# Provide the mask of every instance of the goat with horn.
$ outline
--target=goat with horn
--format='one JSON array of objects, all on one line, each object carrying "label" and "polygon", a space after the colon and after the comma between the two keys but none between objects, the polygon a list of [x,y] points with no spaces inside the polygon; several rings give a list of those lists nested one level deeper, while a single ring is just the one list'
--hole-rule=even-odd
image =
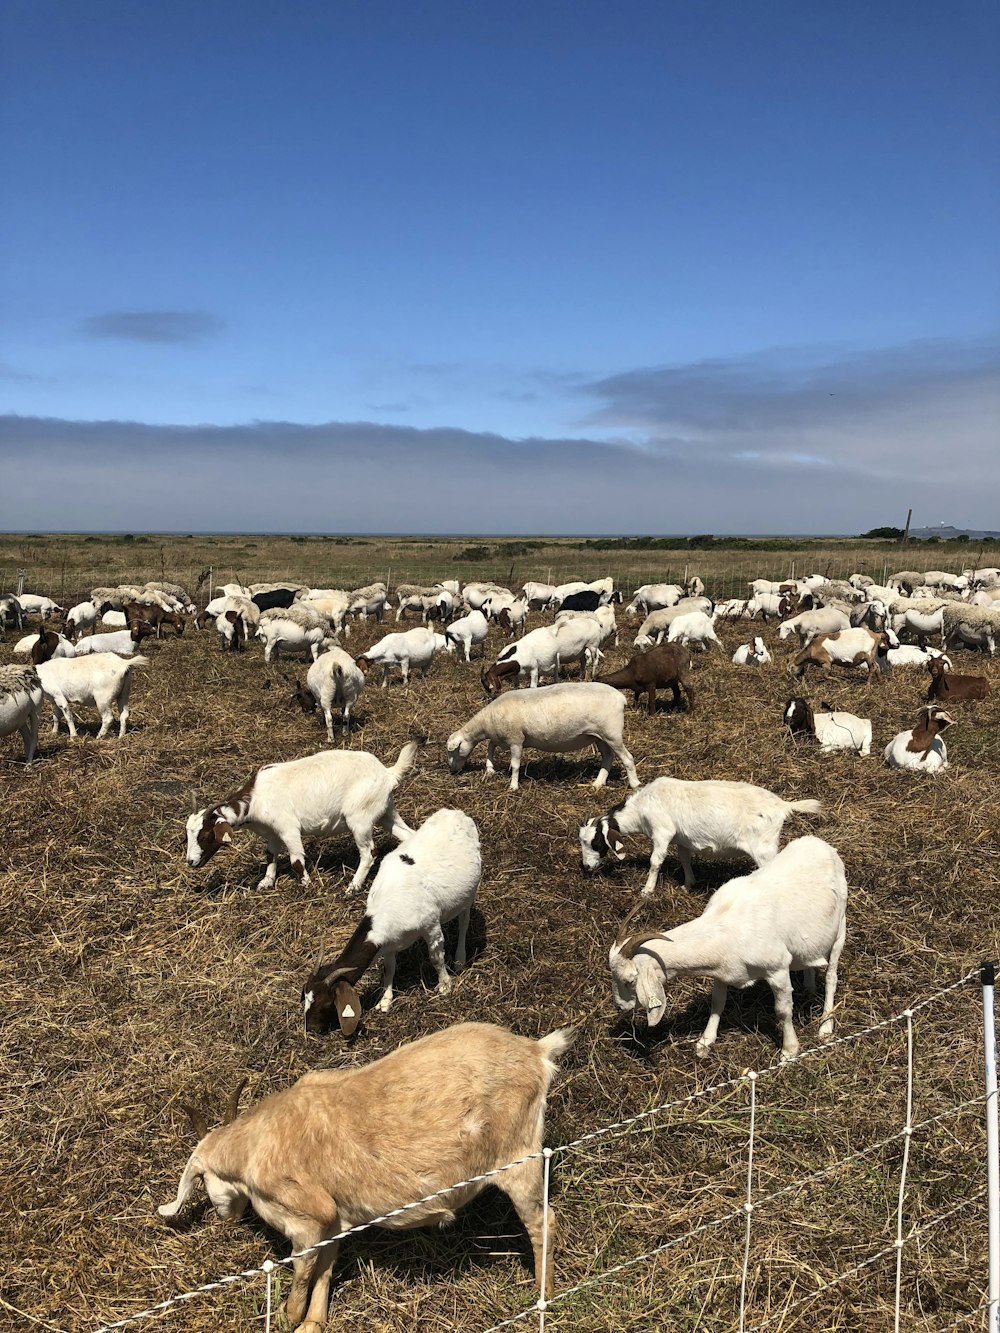
[{"label": "goat with horn", "polygon": [[840,854],[823,840],[809,836],[793,840],[774,859],[750,875],[731,880],[714,894],[700,917],[670,929],[619,936],[609,953],[614,1001],[620,1012],[633,1012],[638,1004],[646,1010],[649,1026],[656,1026],[666,1009],[665,985],[679,976],[708,976],[713,980],[710,1018],[695,1050],[699,1056],[705,1056],[716,1038],[729,986],[744,988],[765,979],[774,993],[776,1014],[782,1029],[782,1060],[794,1058],[800,1046],[792,1022],[791,970],[804,970],[810,995],[815,995],[815,968],[826,967],[824,1011],[818,1034],[825,1040],[833,1034],[833,1011],[839,960],[846,934],[847,881]]}]

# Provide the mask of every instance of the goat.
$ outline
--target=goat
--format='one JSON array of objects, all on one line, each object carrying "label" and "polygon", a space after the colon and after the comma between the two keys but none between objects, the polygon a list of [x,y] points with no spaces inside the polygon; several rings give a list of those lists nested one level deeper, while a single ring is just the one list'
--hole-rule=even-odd
[{"label": "goat", "polygon": [[916,724],[910,731],[898,733],[885,748],[884,758],[886,766],[935,773],[948,767],[947,748],[939,733],[955,723],[949,714],[932,703],[919,710]]},{"label": "goat", "polygon": [[695,1050],[703,1057],[715,1041],[729,986],[745,988],[762,979],[771,987],[782,1032],[781,1060],[794,1059],[800,1047],[793,1025],[791,970],[805,970],[808,991],[815,993],[815,967],[826,967],[824,1010],[818,1033],[823,1040],[832,1036],[838,966],[846,935],[847,880],[843,863],[835,849],[819,838],[808,836],[794,840],[765,866],[716,890],[699,918],[662,932],[648,931],[618,939],[609,952],[614,1002],[619,1011],[630,1013],[641,1003],[651,1027],[661,1021],[666,1005],[664,985],[679,976],[709,976],[713,980],[710,1018]]},{"label": "goat", "polygon": [[[191,1116],[200,1139],[182,1173],[175,1200],[158,1208],[161,1218],[175,1218],[200,1180],[222,1220],[239,1220],[249,1202],[262,1220],[287,1238],[297,1259],[285,1313],[299,1333],[320,1333],[326,1324],[331,1273],[340,1242],[313,1249],[344,1230],[380,1219],[386,1227],[442,1226],[490,1183],[509,1196],[533,1244],[535,1279],[541,1293],[543,1269],[549,1277],[542,1295],[551,1295],[552,1271],[545,1248],[542,1148],[546,1099],[557,1059],[573,1041],[572,1029],[560,1029],[535,1042],[490,1024],[465,1022],[415,1041],[363,1067],[313,1071],[235,1120],[235,1096],[228,1121],[208,1134],[204,1116]],[[425,1198],[420,1204],[392,1217],[386,1215]]]},{"label": "goat", "polygon": [[38,665],[37,670],[44,694],[53,706],[53,735],[58,731],[60,716],[66,723],[71,737],[76,738],[77,732],[70,704],[93,704],[100,713],[102,722],[96,739],[104,739],[114,720],[113,706],[117,706],[119,714],[119,738],[124,736],[130,712],[129,701],[133,669],[148,666],[148,659],[142,655],[125,659],[114,653],[96,653],[67,659],[53,659]]},{"label": "goat", "polygon": [[[460,643],[464,649],[466,663],[471,660],[471,650],[474,645],[484,645],[489,633],[489,624],[482,612],[477,610],[451,622],[443,632],[451,652]],[[485,657],[485,646],[482,651]]]},{"label": "goat", "polygon": [[318,967],[304,984],[302,994],[306,1031],[325,1033],[336,1018],[345,1037],[351,1035],[360,1021],[361,1005],[355,988],[369,966],[381,955],[384,971],[380,1010],[387,1013],[392,1003],[396,955],[422,937],[438,976],[438,993],[449,994],[452,985],[445,963],[443,925],[458,917],[459,927],[455,959],[455,972],[465,967],[466,937],[472,907],[481,878],[480,837],[475,821],[460,811],[442,808],[430,816],[419,828],[382,859],[368,895],[365,913],[348,943],[333,962]]},{"label": "goat", "polygon": [[393,790],[414,764],[418,743],[412,740],[404,746],[394,767],[388,768],[366,751],[325,751],[291,761],[269,765],[257,770],[243,786],[218,805],[193,811],[186,824],[187,864],[194,868],[205,866],[222,846],[232,843],[231,830],[245,825],[267,841],[268,865],[257,889],[272,889],[276,883],[278,857],[283,849],[290,857],[292,870],[306,887],[311,881],[305,867],[303,838],[331,834],[346,826],[354,838],[361,860],[347,892],[360,888],[374,861],[374,833],[377,826],[399,841],[413,831],[395,812]]},{"label": "goat", "polygon": [[789,668],[791,674],[801,680],[809,666],[829,667],[834,665],[847,669],[862,666],[865,670],[868,683],[883,669],[888,669],[885,665],[885,655],[890,647],[898,646],[895,635],[888,632],[880,633],[863,628],[853,628],[830,634],[819,634],[795,658]]},{"label": "goat", "polygon": [[691,782],[662,776],[638,790],[603,816],[589,820],[578,830],[583,869],[593,875],[605,855],[625,859],[621,836],[638,832],[650,838],[653,844],[649,872],[641,894],[648,897],[655,891],[660,869],[671,845],[675,845],[688,890],[695,886],[691,852],[725,858],[744,854],[761,867],[777,855],[783,824],[790,813],[818,813],[822,807],[817,800],[788,801],[763,788],[744,782],[712,780]]},{"label": "goat", "polygon": [[341,710],[343,732],[349,731],[351,711],[365,685],[364,673],[346,651],[327,640],[326,646],[309,668],[306,679],[306,692],[296,683],[296,696],[305,708],[304,698],[314,707],[317,702],[323,711],[329,743],[334,741],[332,712],[335,707]]},{"label": "goat", "polygon": [[957,700],[983,700],[991,693],[991,687],[987,677],[959,674],[947,670],[941,658],[931,658],[927,664],[932,678],[926,696],[927,703],[947,704]]},{"label": "goat", "polygon": [[653,716],[655,710],[656,692],[658,688],[671,688],[673,706],[679,706],[683,689],[689,713],[694,710],[694,691],[691,673],[691,655],[687,649],[677,644],[660,644],[633,656],[621,670],[596,677],[597,682],[633,692],[633,704],[638,707],[640,696],[646,693],[648,715]]},{"label": "goat", "polygon": [[382,689],[387,687],[391,669],[396,666],[400,667],[404,687],[408,687],[410,667],[416,667],[424,678],[436,653],[447,648],[446,637],[426,627],[417,627],[404,632],[394,632],[385,636],[356,658],[356,664],[366,674],[371,665],[379,665],[382,669]]},{"label": "goat", "polygon": [[872,722],[847,712],[835,711],[826,703],[821,704],[821,711],[817,714],[803,697],[795,697],[786,701],[783,713],[784,722],[790,734],[805,733],[813,735],[819,743],[821,752],[826,753],[843,749],[851,750],[863,756],[870,755],[872,736]]},{"label": "goat", "polygon": [[771,661],[771,656],[766,647],[762,638],[758,636],[751,641],[739,646],[733,655],[732,662],[737,665],[745,665],[758,666],[763,665]]}]

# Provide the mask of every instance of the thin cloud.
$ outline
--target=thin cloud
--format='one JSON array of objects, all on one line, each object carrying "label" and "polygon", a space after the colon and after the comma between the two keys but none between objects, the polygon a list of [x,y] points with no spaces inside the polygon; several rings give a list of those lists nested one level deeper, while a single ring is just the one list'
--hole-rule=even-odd
[{"label": "thin cloud", "polygon": [[205,311],[162,311],[112,311],[88,317],[81,322],[81,332],[85,337],[157,344],[180,344],[200,342],[218,335],[225,325],[217,316]]}]

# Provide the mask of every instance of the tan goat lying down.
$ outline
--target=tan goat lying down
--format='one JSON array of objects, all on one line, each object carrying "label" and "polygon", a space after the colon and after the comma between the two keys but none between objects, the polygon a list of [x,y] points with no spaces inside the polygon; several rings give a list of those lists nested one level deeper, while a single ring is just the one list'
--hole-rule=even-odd
[{"label": "tan goat lying down", "polygon": [[[223,1220],[239,1220],[249,1202],[267,1224],[284,1234],[296,1253],[426,1196],[542,1150],[547,1089],[557,1069],[553,1061],[571,1045],[573,1031],[562,1028],[535,1042],[490,1024],[466,1023],[429,1035],[359,1069],[315,1070],[232,1121],[206,1134],[203,1118],[192,1116],[201,1137],[182,1174],[175,1201],[157,1208],[161,1217],[175,1217],[200,1179]],[[532,1242],[536,1283],[541,1287],[542,1265],[543,1172],[539,1156],[487,1180],[468,1184],[382,1223],[395,1228],[448,1224],[457,1211],[491,1183],[508,1194]],[[293,1262],[294,1275],[286,1311],[300,1333],[321,1333],[326,1321],[331,1272],[340,1243],[334,1242]]]}]

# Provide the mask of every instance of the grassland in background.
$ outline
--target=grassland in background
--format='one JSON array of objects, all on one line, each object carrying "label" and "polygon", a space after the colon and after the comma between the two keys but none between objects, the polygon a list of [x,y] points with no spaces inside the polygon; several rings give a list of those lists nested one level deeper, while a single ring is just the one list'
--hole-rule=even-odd
[{"label": "grassland in background", "polygon": [[747,580],[819,572],[835,578],[862,571],[880,580],[895,569],[942,569],[957,572],[967,565],[1000,562],[1000,543],[911,542],[902,550],[897,543],[855,539],[733,539],[701,547],[659,538],[650,546],[612,539],[456,537],[350,537],[247,535],[156,535],[0,534],[0,592],[16,589],[18,569],[26,570],[24,590],[52,595],[64,605],[93,586],[166,578],[179,581],[193,591],[199,575],[211,567],[215,582],[298,580],[313,586],[358,586],[379,579],[389,582],[432,582],[441,578],[494,579],[514,587],[529,579],[551,582],[611,576],[627,590],[649,581],[679,581],[687,571],[701,575],[716,598],[741,595]]}]

